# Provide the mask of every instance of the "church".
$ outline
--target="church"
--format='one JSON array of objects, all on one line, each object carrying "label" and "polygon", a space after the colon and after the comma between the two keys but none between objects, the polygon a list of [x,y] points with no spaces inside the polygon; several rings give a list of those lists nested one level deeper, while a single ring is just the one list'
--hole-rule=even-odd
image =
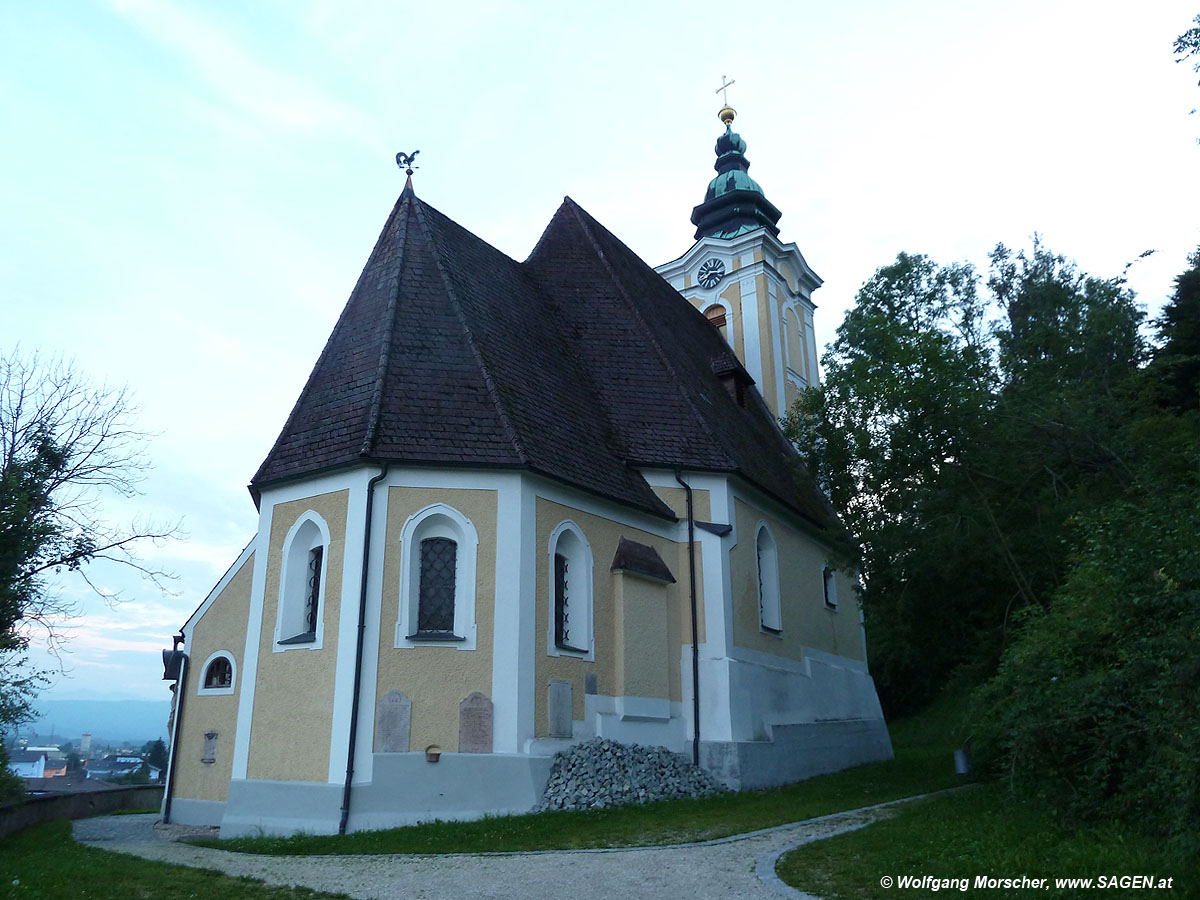
[{"label": "church", "polygon": [[836,515],[778,426],[778,416],[818,376],[811,295],[822,283],[795,245],[778,239],[780,212],[749,175],[746,147],[725,107],[713,181],[692,215],[696,241],[680,258],[653,269],[568,197],[525,260],[517,263],[416,196],[410,175],[332,333],[250,488],[259,516],[257,533],[181,629],[164,661],[175,694],[165,820],[219,826],[223,835],[339,832],[528,810],[539,801],[555,752],[592,737],[663,747],[687,755],[733,789],[761,788],[892,756],[869,666],[853,574],[836,570],[828,542]]}]

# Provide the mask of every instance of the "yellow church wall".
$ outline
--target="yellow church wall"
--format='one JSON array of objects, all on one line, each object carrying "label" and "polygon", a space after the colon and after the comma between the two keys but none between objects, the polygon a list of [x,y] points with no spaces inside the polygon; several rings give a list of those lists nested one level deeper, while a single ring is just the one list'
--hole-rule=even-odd
[{"label": "yellow church wall", "polygon": [[[386,547],[384,557],[382,607],[376,698],[381,698],[394,689],[402,691],[411,701],[410,750],[417,751],[435,744],[447,753],[458,751],[459,703],[474,690],[492,697],[493,635],[494,622],[497,518],[497,494],[495,490],[417,488],[392,486],[388,494]],[[404,550],[399,536],[406,520],[415,513],[435,503],[448,504],[470,520],[478,536],[475,595],[476,650],[460,650],[449,644],[432,644],[401,648],[395,648],[396,625],[399,620],[401,573]]]},{"label": "yellow church wall", "polygon": [[735,281],[719,296],[728,304],[732,314],[732,334],[733,340],[731,345],[739,359],[745,364],[745,352],[743,322],[741,302],[741,281]]},{"label": "yellow church wall", "polygon": [[[177,797],[208,801],[226,801],[231,777],[238,702],[243,681],[243,663],[245,635],[249,611],[254,558],[252,553],[192,629],[188,643],[189,664],[184,691],[183,713],[177,739],[173,794]],[[234,693],[225,695],[198,695],[204,663],[216,651],[227,651],[235,663]],[[214,731],[218,736],[214,763],[201,763],[206,734]]]},{"label": "yellow church wall", "polygon": [[669,671],[674,668],[678,677],[678,656],[669,659],[662,651],[663,646],[670,646],[670,602],[666,585],[629,574],[613,573],[613,579],[615,683],[612,693],[618,696],[662,698],[670,696]]},{"label": "yellow church wall", "polygon": [[[691,626],[687,582],[686,541],[678,545],[668,539],[539,497],[536,503],[535,736],[548,736],[548,686],[551,680],[572,683],[572,717],[578,721],[584,718],[585,675],[597,674],[599,695],[619,696],[619,686],[629,683],[623,668],[623,642],[618,637],[617,578],[627,583],[639,579],[613,574],[611,564],[621,537],[654,547],[678,581],[665,587],[666,643],[658,652],[666,654],[667,675],[664,692],[644,696],[680,701],[682,697],[679,667],[683,642],[690,644]],[[593,555],[593,611],[594,661],[567,655],[551,656],[548,652],[550,621],[550,581],[549,540],[552,531],[563,521],[572,520],[584,534]],[[700,641],[704,641],[701,557],[697,553],[697,570]],[[632,683],[648,686],[659,683],[635,670]],[[683,489],[675,489],[681,497]]]},{"label": "yellow church wall", "polygon": [[771,310],[772,305],[765,273],[754,277],[758,312],[759,334],[759,346],[761,350],[761,367],[763,383],[759,386],[762,395],[770,409],[777,415],[781,412],[773,408],[777,405],[776,380],[776,371],[774,355],[774,343],[772,330],[775,318]]},{"label": "yellow church wall", "polygon": [[779,260],[777,269],[786,282],[789,288],[792,293],[799,293],[799,288],[797,278],[790,264],[784,260]]},{"label": "yellow church wall", "polygon": [[[349,492],[344,490],[275,505],[273,512],[264,590],[263,612],[247,777],[253,779],[291,780],[325,782],[328,778],[330,738]],[[321,611],[323,634],[321,649],[299,647],[276,653],[274,645],[284,541],[292,525],[308,509],[322,516],[331,533],[324,564],[325,592]]]},{"label": "yellow church wall", "polygon": [[[836,611],[825,606],[822,571],[827,558],[825,551],[800,531],[738,498],[734,503],[738,542],[731,552],[733,611],[733,642],[734,646],[800,661],[804,646],[856,660],[864,659],[856,599],[851,582],[842,576],[837,579],[839,605]],[[758,592],[756,526],[760,520],[767,523],[776,542],[780,578],[781,634],[764,633],[761,628]]]},{"label": "yellow church wall", "polygon": [[800,391],[790,379],[785,381],[785,401],[788,409],[791,409],[800,396]]},{"label": "yellow church wall", "polygon": [[805,367],[803,345],[803,331],[799,319],[794,309],[787,309],[784,316],[786,332],[787,358],[787,365],[795,372],[807,376],[807,371]]}]

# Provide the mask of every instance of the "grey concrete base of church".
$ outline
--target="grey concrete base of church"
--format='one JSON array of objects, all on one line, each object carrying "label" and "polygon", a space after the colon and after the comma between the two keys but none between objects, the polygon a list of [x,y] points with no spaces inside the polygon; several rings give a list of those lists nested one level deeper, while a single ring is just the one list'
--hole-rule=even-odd
[{"label": "grey concrete base of church", "polygon": [[443,753],[437,763],[426,762],[425,753],[378,753],[373,756],[373,783],[354,787],[349,826],[352,830],[380,829],[436,819],[461,820],[477,819],[489,814],[501,815],[527,812],[540,801],[550,772],[553,758],[511,754]]},{"label": "grey concrete base of church", "polygon": [[748,790],[777,786],[867,763],[894,758],[884,719],[872,719],[841,720],[771,726],[770,740],[734,742],[700,742],[701,765],[715,777],[733,789]]},{"label": "grey concrete base of church", "polygon": [[[342,793],[342,785],[293,781],[234,779],[230,784],[225,814],[220,823],[222,837],[285,835],[302,831],[319,834],[332,834],[338,831]],[[180,818],[173,816],[180,824],[191,824]]]},{"label": "grey concrete base of church", "polygon": [[[489,814],[526,813],[540,800],[552,765],[552,758],[502,754],[443,753],[437,763],[426,762],[425,753],[380,753],[373,756],[373,781],[353,785],[348,831],[380,829],[436,819],[471,820]],[[342,785],[258,780],[235,780],[230,785],[229,800],[220,823],[222,838],[249,835],[283,835],[301,831],[323,834],[335,833],[339,827]],[[173,814],[173,820],[188,824],[196,824]]]},{"label": "grey concrete base of church", "polygon": [[226,810],[226,802],[196,800],[183,798],[172,798],[171,805],[171,822],[178,824],[205,826],[220,826]]}]

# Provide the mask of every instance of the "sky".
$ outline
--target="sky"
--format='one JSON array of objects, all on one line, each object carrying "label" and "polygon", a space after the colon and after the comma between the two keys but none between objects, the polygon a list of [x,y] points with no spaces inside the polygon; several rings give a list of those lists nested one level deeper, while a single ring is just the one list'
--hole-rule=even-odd
[{"label": "sky", "polygon": [[245,486],[270,448],[346,300],[403,183],[394,154],[420,150],[414,184],[419,197],[514,258],[524,259],[564,196],[568,194],[653,266],[681,256],[694,242],[689,216],[711,179],[723,75],[754,177],[781,211],[781,239],[795,243],[825,283],[815,295],[817,343],[828,343],[862,283],[902,251],[985,266],[996,243],[1028,248],[1033,234],[1095,276],[1115,277],[1146,249],[1157,253],[1129,269],[1129,283],[1153,315],[1200,241],[1200,87],[1189,65],[1176,65],[1170,47],[1200,9],[1186,2],[890,0],[816,2],[395,3],[335,0],[183,3],[178,0],[14,0],[0,5],[0,352],[59,356],[97,383],[130,387],[152,465],[135,499],[103,498],[102,514],[115,523],[147,518],[180,523],[183,539],[141,550],[145,562],[176,574],[165,594],[119,567],[96,565],[91,580],[123,599],[106,605],[74,577],[50,586],[80,608],[59,661],[46,657],[36,633],[31,656],[56,671],[47,698],[166,699],[159,653],[252,536],[258,517]]}]

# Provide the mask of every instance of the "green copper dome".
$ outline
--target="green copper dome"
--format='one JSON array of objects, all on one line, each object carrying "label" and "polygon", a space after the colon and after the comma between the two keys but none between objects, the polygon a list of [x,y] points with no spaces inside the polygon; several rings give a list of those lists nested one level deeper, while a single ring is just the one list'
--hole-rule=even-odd
[{"label": "green copper dome", "polygon": [[725,133],[717,141],[714,150],[717,157],[714,167],[718,174],[709,184],[704,201],[694,208],[691,218],[692,223],[697,226],[695,237],[711,236],[729,238],[761,228],[767,228],[774,234],[778,234],[777,222],[782,213],[767,200],[761,187],[748,175],[749,161],[745,156],[746,142],[727,124]]}]

